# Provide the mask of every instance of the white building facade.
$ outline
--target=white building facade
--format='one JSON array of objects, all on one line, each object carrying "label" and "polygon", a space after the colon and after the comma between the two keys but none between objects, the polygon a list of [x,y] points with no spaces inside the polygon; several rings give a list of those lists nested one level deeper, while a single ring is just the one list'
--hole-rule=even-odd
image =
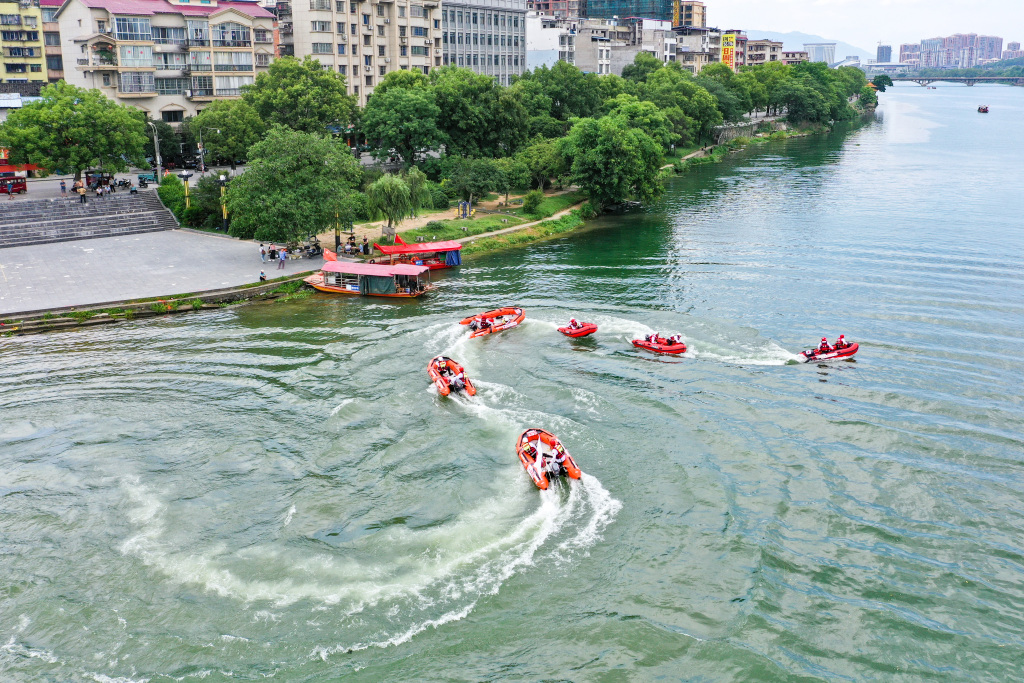
[{"label": "white building facade", "polygon": [[152,116],[173,124],[198,113],[206,103],[219,99],[241,97],[241,87],[253,83],[256,75],[269,67],[274,55],[275,16],[255,2],[204,0],[202,6],[164,0],[123,0],[115,4],[104,0],[68,0],[54,16],[59,25],[65,80],[78,87],[95,88],[117,102],[136,106]]},{"label": "white building facade", "polygon": [[470,69],[478,73],[493,76],[503,85],[508,85],[512,76],[521,74],[527,69],[526,0],[480,0],[476,2],[444,2],[441,12],[443,63]]}]

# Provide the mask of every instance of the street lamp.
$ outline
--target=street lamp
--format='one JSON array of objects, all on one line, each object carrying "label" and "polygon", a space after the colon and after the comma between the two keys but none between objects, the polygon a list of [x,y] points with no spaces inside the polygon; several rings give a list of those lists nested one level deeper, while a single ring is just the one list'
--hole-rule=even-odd
[{"label": "street lamp", "polygon": [[200,128],[199,133],[199,145],[201,160],[202,171],[204,174],[206,169],[205,164],[205,148],[203,144],[202,137],[202,132],[205,130],[214,130],[218,134],[220,134],[220,129],[210,127],[205,128]]},{"label": "street lamp", "polygon": [[222,223],[223,229],[227,234],[228,228],[227,210],[225,200],[225,192],[227,175],[221,173],[219,177],[220,184],[222,211]]},{"label": "street lamp", "polygon": [[188,171],[183,171],[177,175],[182,181],[184,185],[185,195],[185,206],[186,210],[190,208],[189,179],[193,174]]},{"label": "street lamp", "polygon": [[156,164],[156,182],[158,186],[162,175],[162,161],[159,144],[158,131],[154,123],[148,120],[148,125],[153,129],[154,137],[155,156]]}]

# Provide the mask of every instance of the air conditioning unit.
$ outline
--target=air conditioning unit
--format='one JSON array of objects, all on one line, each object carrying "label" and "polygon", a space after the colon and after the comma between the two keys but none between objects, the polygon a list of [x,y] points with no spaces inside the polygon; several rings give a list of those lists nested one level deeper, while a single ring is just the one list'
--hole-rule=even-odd
[{"label": "air conditioning unit", "polygon": [[428,46],[432,45],[432,41],[429,39],[425,39],[424,42],[424,44]]},{"label": "air conditioning unit", "polygon": [[385,24],[390,24],[390,20],[389,18],[385,18],[384,21]]},{"label": "air conditioning unit", "polygon": [[391,58],[385,58],[385,63],[389,63],[391,62]]},{"label": "air conditioning unit", "polygon": [[185,97],[190,98],[192,97],[192,90],[190,89],[185,89],[184,92]]},{"label": "air conditioning unit", "polygon": [[366,72],[370,72],[372,71],[372,67],[368,65],[367,65],[363,67]]},{"label": "air conditioning unit", "polygon": [[405,45],[407,42],[407,38],[405,37],[400,37],[400,44]]}]

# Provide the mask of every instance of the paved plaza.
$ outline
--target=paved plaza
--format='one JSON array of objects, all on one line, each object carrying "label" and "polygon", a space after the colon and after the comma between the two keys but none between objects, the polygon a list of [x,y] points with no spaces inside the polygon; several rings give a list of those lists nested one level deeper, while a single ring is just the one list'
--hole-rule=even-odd
[{"label": "paved plaza", "polygon": [[283,270],[277,268],[278,263],[261,263],[258,243],[178,230],[0,249],[0,316],[22,312],[216,289],[257,282],[261,269],[271,278],[312,270],[323,262],[319,259],[288,259]]}]

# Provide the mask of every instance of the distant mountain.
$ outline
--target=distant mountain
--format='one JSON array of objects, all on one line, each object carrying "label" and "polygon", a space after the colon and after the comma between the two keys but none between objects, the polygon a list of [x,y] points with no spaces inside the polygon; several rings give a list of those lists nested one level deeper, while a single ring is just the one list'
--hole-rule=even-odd
[{"label": "distant mountain", "polygon": [[827,39],[820,36],[796,32],[783,33],[772,31],[744,30],[750,40],[765,39],[784,42],[784,51],[802,51],[804,43],[836,43],[836,60],[839,61],[848,56],[857,55],[864,62],[869,59],[876,59],[876,49],[869,50],[857,47],[844,42],[831,39]]}]

